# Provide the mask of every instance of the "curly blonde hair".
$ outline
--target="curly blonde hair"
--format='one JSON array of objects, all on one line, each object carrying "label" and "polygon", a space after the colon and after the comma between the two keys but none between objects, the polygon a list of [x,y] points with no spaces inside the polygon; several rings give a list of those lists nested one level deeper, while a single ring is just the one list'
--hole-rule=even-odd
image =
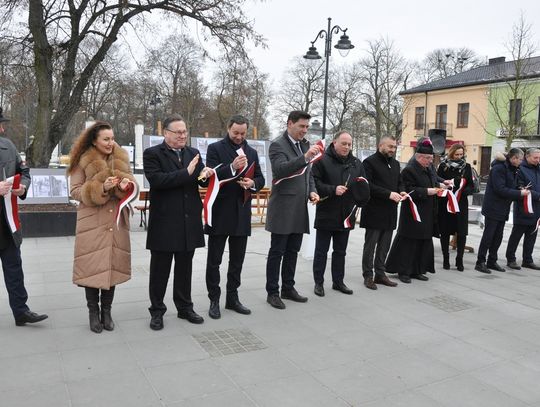
[{"label": "curly blonde hair", "polygon": [[93,125],[83,131],[78,137],[75,141],[69,155],[70,157],[70,163],[67,169],[67,175],[71,174],[72,172],[79,163],[81,157],[89,148],[93,147],[93,143],[98,137],[100,131],[105,129],[112,130],[112,126],[108,123],[103,121],[96,121]]}]

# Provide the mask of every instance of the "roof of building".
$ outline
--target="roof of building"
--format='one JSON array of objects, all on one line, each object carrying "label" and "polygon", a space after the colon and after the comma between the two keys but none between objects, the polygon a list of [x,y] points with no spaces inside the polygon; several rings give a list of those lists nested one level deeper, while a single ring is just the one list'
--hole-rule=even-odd
[{"label": "roof of building", "polygon": [[[448,89],[483,84],[502,82],[508,81],[514,79],[516,75],[515,61],[504,62],[503,58],[497,58],[490,60],[490,64],[482,66],[438,80],[427,83],[401,92],[401,95],[420,93],[436,90]],[[540,56],[522,60],[523,64],[522,75],[527,78],[531,78],[540,77]]]}]

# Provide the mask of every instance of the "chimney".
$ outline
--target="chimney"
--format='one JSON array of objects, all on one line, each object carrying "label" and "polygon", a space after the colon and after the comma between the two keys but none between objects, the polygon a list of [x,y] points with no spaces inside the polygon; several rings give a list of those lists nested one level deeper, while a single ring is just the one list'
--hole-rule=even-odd
[{"label": "chimney", "polygon": [[494,65],[502,63],[506,62],[505,61],[505,57],[495,57],[497,58],[492,58],[488,60],[488,65]]}]

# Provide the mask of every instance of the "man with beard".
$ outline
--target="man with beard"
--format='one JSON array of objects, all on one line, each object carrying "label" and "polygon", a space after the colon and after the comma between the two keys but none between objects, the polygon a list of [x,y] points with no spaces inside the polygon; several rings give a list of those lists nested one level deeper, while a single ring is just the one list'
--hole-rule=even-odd
[{"label": "man with beard", "polygon": [[205,224],[205,232],[208,236],[208,250],[206,272],[206,283],[210,301],[209,316],[215,320],[221,317],[219,302],[221,292],[220,285],[220,266],[227,239],[229,246],[229,261],[227,277],[227,290],[225,308],[246,315],[252,312],[239,301],[238,291],[241,281],[241,273],[246,250],[248,236],[251,235],[251,192],[259,191],[264,185],[265,181],[260,168],[258,155],[255,149],[248,145],[246,138],[249,123],[247,119],[239,114],[230,118],[228,125],[228,135],[220,141],[209,145],[206,158],[208,166],[212,168],[221,165],[216,169],[219,180],[232,179],[221,186],[212,207],[212,225]]},{"label": "man with beard", "polygon": [[390,136],[384,136],[379,140],[378,151],[363,161],[364,167],[369,184],[371,197],[366,207],[362,209],[361,214],[360,227],[365,228],[365,240],[363,252],[362,265],[364,284],[369,289],[376,290],[378,284],[394,287],[398,284],[389,280],[385,273],[385,262],[391,243],[393,231],[396,227],[397,219],[397,205],[401,201],[404,189],[401,179],[399,162],[394,158],[397,145],[395,138]]}]

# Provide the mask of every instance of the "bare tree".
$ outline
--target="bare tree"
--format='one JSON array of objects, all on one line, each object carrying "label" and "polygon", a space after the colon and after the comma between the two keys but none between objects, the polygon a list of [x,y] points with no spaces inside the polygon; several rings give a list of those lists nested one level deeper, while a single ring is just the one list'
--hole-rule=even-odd
[{"label": "bare tree", "polygon": [[315,117],[316,111],[320,106],[324,88],[324,62],[308,60],[301,57],[296,57],[289,65],[283,76],[281,89],[277,95],[276,108],[277,119],[283,120],[291,110],[302,110],[310,113]]},{"label": "bare tree", "polygon": [[409,72],[407,64],[404,59],[394,47],[393,42],[387,39],[381,38],[375,40],[368,40],[367,56],[360,60],[359,67],[364,83],[365,112],[372,117],[374,121],[376,142],[377,144],[381,136],[388,134],[394,135],[399,138],[401,133],[400,122],[402,107],[402,103],[399,93],[405,86],[408,80]]},{"label": "bare tree", "polygon": [[[28,32],[16,33],[3,30],[2,35],[24,42],[31,47],[34,57],[34,70],[38,88],[37,117],[34,128],[34,142],[28,150],[29,162],[35,166],[47,166],[52,149],[65,133],[66,127],[81,105],[81,99],[92,75],[128,24],[138,24],[143,28],[146,23],[142,17],[152,11],[162,11],[180,18],[198,22],[202,28],[202,34],[216,39],[226,49],[244,50],[245,39],[251,39],[257,44],[262,43],[262,38],[254,31],[252,22],[247,19],[242,10],[245,0],[197,0],[153,0],[130,2],[126,1],[108,2],[100,0],[64,1],[51,1],[35,0],[24,2],[13,0],[0,0],[4,19],[9,19],[13,12],[28,13]],[[81,44],[91,39],[97,39],[99,47],[80,71],[76,68]],[[60,70],[59,83],[56,88],[53,77],[54,70]]]},{"label": "bare tree", "polygon": [[[511,72],[501,72],[501,82],[491,86],[489,92],[488,103],[497,123],[498,133],[492,134],[504,137],[506,142],[506,150],[510,149],[514,139],[535,133],[538,126],[538,119],[528,119],[530,114],[538,109],[537,98],[534,88],[528,81],[528,77],[536,72],[540,63],[537,58],[532,58],[537,49],[537,45],[534,41],[534,36],[531,25],[527,23],[522,13],[519,19],[513,26],[511,35],[505,46],[513,58]],[[507,65],[501,64],[501,68]],[[504,79],[510,77],[511,79]]]},{"label": "bare tree", "polygon": [[418,85],[423,84],[448,77],[477,67],[483,65],[482,59],[472,50],[466,47],[459,48],[441,48],[430,51],[420,63],[416,65],[414,70],[416,74]]}]

